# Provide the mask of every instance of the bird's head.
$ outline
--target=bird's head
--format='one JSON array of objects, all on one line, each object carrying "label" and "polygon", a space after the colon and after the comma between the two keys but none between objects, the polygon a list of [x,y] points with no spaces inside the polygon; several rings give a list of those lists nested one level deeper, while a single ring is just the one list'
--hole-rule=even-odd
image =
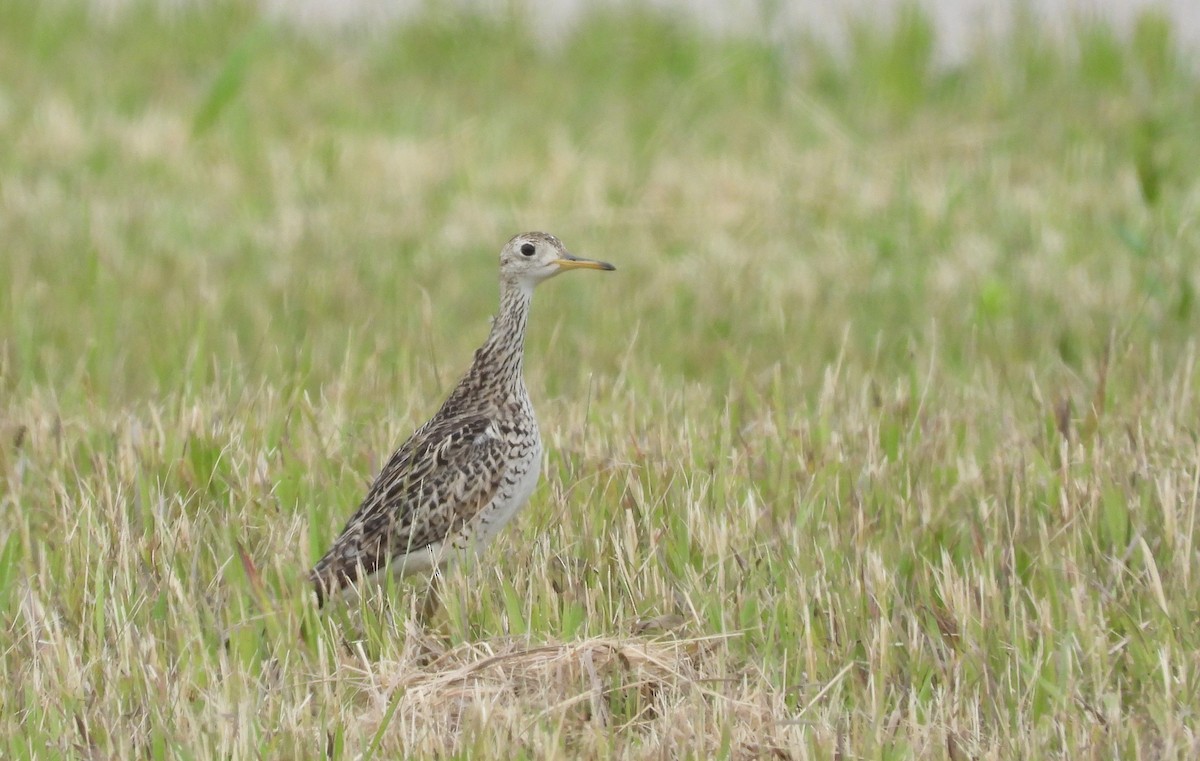
[{"label": "bird's head", "polygon": [[502,279],[530,288],[569,269],[591,269],[611,271],[616,268],[608,263],[577,257],[569,253],[557,237],[543,232],[528,232],[513,236],[500,252],[500,270]]}]

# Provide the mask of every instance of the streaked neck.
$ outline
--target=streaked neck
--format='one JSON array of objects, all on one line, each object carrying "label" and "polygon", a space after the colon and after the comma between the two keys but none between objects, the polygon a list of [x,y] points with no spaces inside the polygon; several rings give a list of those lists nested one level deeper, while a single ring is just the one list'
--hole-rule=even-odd
[{"label": "streaked neck", "polygon": [[523,386],[523,356],[524,342],[533,290],[532,286],[521,282],[501,281],[500,309],[494,319],[489,336],[481,348],[477,351],[471,371],[487,388],[499,391],[516,389]]}]

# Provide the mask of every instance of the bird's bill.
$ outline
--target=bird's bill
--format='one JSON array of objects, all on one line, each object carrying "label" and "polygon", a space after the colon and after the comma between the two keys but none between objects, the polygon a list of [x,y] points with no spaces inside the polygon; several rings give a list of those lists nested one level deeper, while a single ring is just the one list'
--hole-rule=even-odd
[{"label": "bird's bill", "polygon": [[605,262],[577,257],[570,254],[565,254],[555,261],[561,270],[576,269],[591,269],[607,271],[612,271],[616,269],[613,265]]}]

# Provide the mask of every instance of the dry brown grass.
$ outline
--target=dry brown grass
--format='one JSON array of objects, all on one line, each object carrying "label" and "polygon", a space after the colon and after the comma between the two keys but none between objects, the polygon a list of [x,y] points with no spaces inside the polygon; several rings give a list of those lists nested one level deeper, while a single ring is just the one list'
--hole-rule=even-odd
[{"label": "dry brown grass", "polygon": [[442,639],[409,629],[404,657],[395,661],[360,660],[363,713],[354,733],[359,742],[369,741],[385,716],[392,724],[376,751],[384,758],[400,753],[441,756],[466,754],[473,750],[506,756],[557,757],[566,752],[588,757],[619,755],[632,758],[696,755],[708,756],[730,751],[734,757],[785,756],[802,742],[797,720],[779,722],[786,714],[782,691],[763,673],[749,666],[730,672],[719,639],[681,640],[632,636],[587,638],[567,643],[530,644],[513,638],[447,647]]}]

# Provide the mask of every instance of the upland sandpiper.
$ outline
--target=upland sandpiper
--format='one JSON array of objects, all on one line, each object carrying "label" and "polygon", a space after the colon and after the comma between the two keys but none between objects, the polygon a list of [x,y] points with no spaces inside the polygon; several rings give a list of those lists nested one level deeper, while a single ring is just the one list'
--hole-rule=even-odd
[{"label": "upland sandpiper", "polygon": [[437,412],[393,454],[334,544],[309,574],[320,605],[346,587],[389,568],[398,576],[437,569],[456,554],[480,551],[528,500],[539,478],[542,450],[541,438],[523,378],[523,347],[533,291],[537,284],[569,269],[614,270],[611,264],[572,256],[555,236],[536,231],[515,236],[500,251],[500,307],[486,342],[475,353],[472,365]]}]

